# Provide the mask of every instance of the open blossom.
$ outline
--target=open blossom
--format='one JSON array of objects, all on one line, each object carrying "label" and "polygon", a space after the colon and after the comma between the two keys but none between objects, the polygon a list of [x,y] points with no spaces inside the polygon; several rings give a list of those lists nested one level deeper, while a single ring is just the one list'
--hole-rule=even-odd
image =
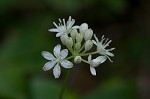
[{"label": "open blossom", "polygon": [[72,68],[73,67],[73,63],[67,60],[64,59],[66,58],[68,54],[68,50],[66,49],[65,49],[61,51],[61,45],[59,44],[57,45],[56,45],[53,52],[54,52],[55,57],[50,53],[46,51],[42,51],[42,55],[45,59],[50,60],[50,61],[46,63],[43,67],[43,70],[46,71],[52,68],[53,68],[53,75],[56,77],[54,78],[59,78],[59,77],[61,73],[60,65],[65,68]]},{"label": "open blossom", "polygon": [[56,37],[60,37],[61,36],[65,33],[69,34],[72,28],[77,28],[80,26],[73,26],[75,22],[75,20],[70,18],[72,17],[70,15],[69,18],[67,22],[65,22],[65,19],[61,19],[63,20],[59,19],[60,24],[59,22],[58,25],[54,22],[52,23],[57,27],[55,28],[50,29],[47,31],[53,32],[57,32]]},{"label": "open blossom", "polygon": [[[95,34],[94,35],[95,40],[93,40],[93,43],[97,46],[97,50],[99,54],[106,56],[112,62],[111,59],[109,58],[110,55],[112,58],[115,55],[109,51],[111,51],[114,50],[116,48],[106,49],[107,46],[109,46],[110,43],[111,43],[111,40],[108,40],[108,39],[104,38],[104,36],[103,35],[101,41],[99,41]],[[95,41],[96,40],[96,41]]]},{"label": "open blossom", "polygon": [[92,60],[91,58],[93,57],[90,55],[88,57],[88,61],[90,65],[90,70],[92,75],[96,76],[96,72],[95,67],[99,66],[100,64],[106,61],[106,57],[104,56],[99,56],[96,58]]}]

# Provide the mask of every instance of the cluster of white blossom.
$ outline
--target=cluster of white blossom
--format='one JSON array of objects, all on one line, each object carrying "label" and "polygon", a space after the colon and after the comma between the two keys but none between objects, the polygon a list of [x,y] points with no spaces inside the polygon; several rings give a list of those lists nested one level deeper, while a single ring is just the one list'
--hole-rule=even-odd
[{"label": "cluster of white blossom", "polygon": [[[103,35],[101,39],[100,42],[94,33],[93,35],[93,30],[89,28],[87,23],[84,23],[79,26],[73,26],[75,22],[75,20],[73,19],[71,19],[71,15],[66,23],[65,19],[59,19],[60,24],[59,22],[57,25],[54,21],[53,24],[57,27],[55,28],[49,29],[50,32],[57,32],[56,37],[60,37],[60,39],[63,45],[65,45],[67,49],[65,49],[61,50],[61,45],[59,44],[54,47],[54,51],[53,52],[55,56],[55,57],[50,53],[46,51],[44,51],[42,52],[42,56],[46,59],[50,61],[48,62],[44,65],[43,70],[46,71],[54,67],[53,69],[53,73],[55,78],[59,78],[59,77],[61,73],[60,65],[65,68],[72,68],[73,66],[73,62],[69,61],[69,60],[73,58],[74,59],[74,63],[78,64],[82,62],[84,62],[90,65],[90,68],[91,74],[95,76],[96,74],[96,72],[95,67],[99,66],[101,64],[107,60],[105,59],[109,59],[112,62],[110,58],[114,56],[114,54],[109,51],[111,51],[115,49],[116,48],[106,49],[106,48],[111,42],[111,40],[104,38],[104,36]],[[93,43],[97,47],[96,51],[92,52],[89,52],[90,50],[93,46]],[[92,59],[92,55],[95,55],[93,54],[97,54],[100,55],[96,58]],[[88,56],[88,59],[86,60],[81,57]],[[68,55],[68,49],[71,54],[71,56],[67,57]],[[94,35],[95,40],[92,40],[92,38]]]}]

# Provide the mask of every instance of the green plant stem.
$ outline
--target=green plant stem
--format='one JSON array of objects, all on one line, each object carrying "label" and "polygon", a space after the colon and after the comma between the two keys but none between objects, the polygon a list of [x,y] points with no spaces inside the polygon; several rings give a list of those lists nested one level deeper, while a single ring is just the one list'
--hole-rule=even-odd
[{"label": "green plant stem", "polygon": [[81,56],[85,56],[95,54],[99,53],[96,51],[95,52],[87,53],[83,54],[85,53],[78,54]]},{"label": "green plant stem", "polygon": [[72,71],[72,69],[69,69],[67,72],[67,73],[64,80],[62,88],[60,92],[59,97],[58,99],[63,99],[63,97],[67,83],[69,79],[70,75]]},{"label": "green plant stem", "polygon": [[82,61],[88,64],[89,64],[89,62],[83,59],[82,60]]},{"label": "green plant stem", "polygon": [[79,54],[81,52],[85,45],[85,43],[84,43],[81,48],[78,52]]},{"label": "green plant stem", "polygon": [[68,60],[72,58],[74,58],[74,56],[71,56],[64,59]]}]

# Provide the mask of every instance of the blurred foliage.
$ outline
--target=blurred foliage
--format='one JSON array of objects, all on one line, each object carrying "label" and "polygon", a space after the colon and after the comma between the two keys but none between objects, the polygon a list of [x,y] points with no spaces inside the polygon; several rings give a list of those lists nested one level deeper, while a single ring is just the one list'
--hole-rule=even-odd
[{"label": "blurred foliage", "polygon": [[134,83],[130,83],[121,79],[117,78],[113,78],[107,81],[104,81],[102,85],[101,83],[101,86],[100,86],[95,90],[92,92],[88,94],[83,98],[81,99],[136,99],[136,92],[135,94],[136,90],[135,85]]},{"label": "blurred foliage", "polygon": [[73,0],[32,0],[28,1],[24,0],[0,0],[0,20],[1,24],[0,49],[0,99],[56,99],[60,91],[61,85],[65,74],[65,70],[63,71],[60,79],[53,79],[52,71],[44,72],[42,71],[42,67],[46,61],[41,55],[41,51],[46,50],[52,52],[55,45],[61,42],[55,38],[55,33],[49,33],[47,30],[54,27],[52,23],[53,21],[58,22],[58,18],[67,18],[71,15],[76,19],[76,23],[80,24],[86,21],[92,29],[96,32],[99,37],[104,34],[108,37],[113,40],[112,46],[116,47],[114,60],[114,64],[108,61],[97,68],[98,75],[94,77],[90,75],[89,68],[86,64],[81,64],[81,70],[78,70],[78,75],[74,71],[71,77],[72,77],[64,96],[64,99],[133,99],[137,99],[137,97],[141,97],[143,99],[149,99],[149,95],[147,90],[143,90],[147,85],[142,83],[149,82],[150,65],[149,60],[150,54],[148,54],[150,49],[150,31],[149,24],[150,22],[149,17],[150,17],[148,1],[144,0]]}]

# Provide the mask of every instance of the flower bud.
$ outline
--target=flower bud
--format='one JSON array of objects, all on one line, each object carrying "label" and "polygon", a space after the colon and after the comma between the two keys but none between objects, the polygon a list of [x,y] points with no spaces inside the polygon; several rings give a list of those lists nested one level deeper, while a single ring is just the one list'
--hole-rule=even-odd
[{"label": "flower bud", "polygon": [[75,49],[78,50],[81,48],[81,43],[79,42],[75,44]]},{"label": "flower bud", "polygon": [[73,46],[73,41],[71,37],[68,37],[66,40],[66,46],[71,47]]},{"label": "flower bud", "polygon": [[70,34],[73,40],[74,39],[75,39],[78,32],[77,29],[73,29]]},{"label": "flower bud", "polygon": [[61,36],[60,39],[63,45],[66,45],[66,41],[68,37],[68,36],[69,35],[65,34]]},{"label": "flower bud", "polygon": [[76,42],[79,43],[77,42],[82,42],[83,38],[83,35],[80,33],[78,33],[76,37]]},{"label": "flower bud", "polygon": [[74,62],[78,64],[79,63],[81,63],[82,59],[80,56],[77,56],[74,58]]},{"label": "flower bud", "polygon": [[92,40],[88,40],[87,42],[86,40],[85,47],[85,51],[87,51],[91,49],[93,45],[93,44]]},{"label": "flower bud", "polygon": [[81,24],[81,26],[79,28],[80,34],[81,32],[84,36],[86,30],[88,29],[88,24],[86,23],[85,23]]},{"label": "flower bud", "polygon": [[91,29],[87,29],[84,35],[84,37],[85,41],[90,40],[92,38],[93,34],[93,30]]},{"label": "flower bud", "polygon": [[91,65],[92,67],[96,67],[101,64],[99,60],[98,59],[94,59],[91,61]]}]

